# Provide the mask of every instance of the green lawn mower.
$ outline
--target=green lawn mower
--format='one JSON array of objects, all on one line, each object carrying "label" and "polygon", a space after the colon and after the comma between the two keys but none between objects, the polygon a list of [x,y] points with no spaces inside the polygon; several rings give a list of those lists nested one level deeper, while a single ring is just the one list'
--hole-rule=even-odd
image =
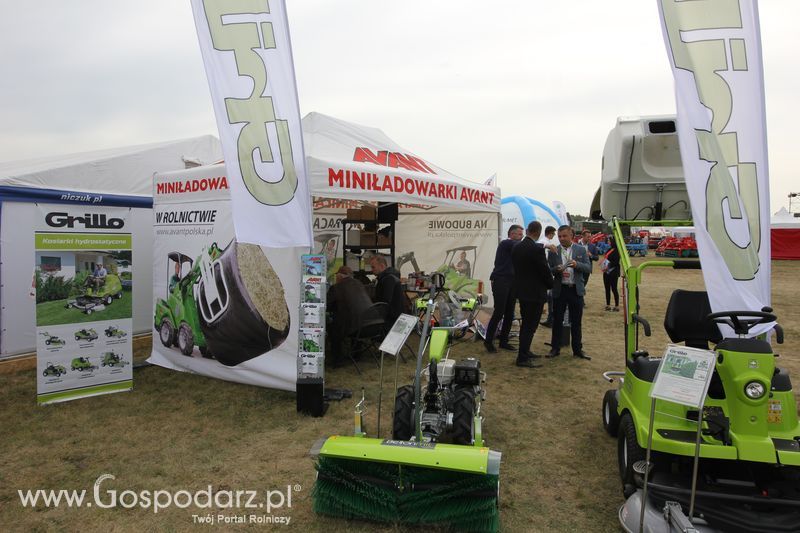
[{"label": "green lawn mower", "polygon": [[73,359],[71,363],[71,369],[74,371],[86,372],[90,372],[98,368],[90,362],[88,358],[84,357],[79,357]]},{"label": "green lawn mower", "polygon": [[39,334],[45,337],[45,344],[49,346],[64,346],[67,342],[61,339],[57,336],[51,335],[47,332],[44,332]]},{"label": "green lawn mower", "polygon": [[65,367],[61,365],[55,365],[49,362],[48,361],[47,365],[41,374],[45,377],[52,376],[59,377],[63,374],[68,373]]},{"label": "green lawn mower", "polygon": [[[312,495],[314,509],[317,513],[353,519],[451,528],[458,531],[497,531],[500,522],[498,513],[500,453],[486,447],[481,428],[481,405],[485,395],[482,385],[485,379],[478,360],[472,358],[456,362],[448,357],[451,328],[429,328],[436,287],[431,287],[425,330],[420,340],[414,383],[397,389],[392,427],[392,439],[380,438],[380,414],[378,420],[377,438],[366,437],[361,418],[363,400],[356,408],[356,428],[354,436],[334,436],[318,441],[310,452],[316,458],[317,479]],[[431,348],[428,363],[423,365],[426,345]],[[441,290],[445,276],[434,275]]]},{"label": "green lawn mower", "polygon": [[99,337],[96,331],[92,328],[83,328],[75,332],[74,336],[76,341],[89,342],[96,340]]},{"label": "green lawn mower", "polygon": [[105,352],[101,361],[101,365],[105,367],[119,367],[121,368],[131,363],[126,361],[118,354],[112,351],[113,352]]},{"label": "green lawn mower", "polygon": [[121,338],[127,336],[127,333],[114,325],[110,325],[104,332],[106,337],[110,337]]},{"label": "green lawn mower", "polygon": [[80,309],[86,314],[104,310],[106,306],[111,305],[114,299],[118,299],[122,298],[123,292],[122,282],[117,275],[109,273],[105,277],[98,288],[93,285],[93,277],[87,278],[87,282],[83,289],[83,294],[79,295],[75,300],[68,300],[64,307],[68,309],[73,308]]},{"label": "green lawn mower", "polygon": [[[643,271],[652,268],[700,268],[699,260],[651,260],[632,265],[627,253],[620,247],[620,265],[624,274],[626,355],[624,372],[607,372],[604,376],[610,381],[619,377],[619,388],[605,392],[602,408],[604,430],[618,439],[618,465],[626,502],[620,509],[619,520],[626,531],[675,531],[800,531],[800,426],[797,413],[797,403],[787,371],[777,366],[772,346],[763,338],[748,338],[749,331],[757,325],[772,324],[779,344],[783,342],[783,333],[771,308],[712,313],[707,292],[676,289],[671,295],[663,324],[672,343],[683,343],[687,347],[714,351],[716,362],[702,410],[663,400],[651,401],[650,390],[664,358],[652,357],[640,345],[640,330],[647,337],[652,332],[648,320],[640,315],[640,287]],[[642,221],[626,223],[613,219],[615,242],[623,243],[622,225],[657,225]],[[735,333],[724,339],[717,325],[726,325]],[[686,225],[687,221],[657,221],[658,225]],[[678,363],[667,370],[675,376],[683,372]],[[647,461],[648,441],[652,453]]]},{"label": "green lawn mower", "polygon": [[196,345],[204,357],[213,358],[226,366],[234,366],[272,350],[284,342],[289,330],[289,315],[281,282],[259,246],[232,242],[223,250],[215,243],[203,250],[196,261],[179,252],[168,253],[168,272],[170,279],[167,298],[157,300],[154,318],[154,325],[164,346],[168,347],[177,346],[182,354],[191,356]]}]

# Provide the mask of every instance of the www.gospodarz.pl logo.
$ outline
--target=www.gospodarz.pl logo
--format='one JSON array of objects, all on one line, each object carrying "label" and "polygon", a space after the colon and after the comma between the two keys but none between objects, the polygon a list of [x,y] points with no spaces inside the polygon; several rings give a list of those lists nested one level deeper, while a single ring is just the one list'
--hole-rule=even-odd
[{"label": "www.gospodarz.pl logo", "polygon": [[39,507],[52,508],[62,507],[73,508],[87,508],[96,507],[104,509],[122,508],[126,509],[139,508],[151,511],[155,514],[162,510],[172,507],[183,509],[192,508],[214,510],[258,510],[260,514],[192,514],[194,523],[282,523],[288,525],[291,517],[273,514],[277,512],[290,510],[292,506],[292,494],[301,490],[301,485],[287,485],[285,489],[257,490],[214,490],[211,485],[199,490],[182,490],[172,491],[160,489],[130,490],[120,490],[102,487],[105,481],[117,479],[113,474],[103,474],[95,480],[91,493],[85,489],[53,489],[17,490],[22,507],[35,508]]}]

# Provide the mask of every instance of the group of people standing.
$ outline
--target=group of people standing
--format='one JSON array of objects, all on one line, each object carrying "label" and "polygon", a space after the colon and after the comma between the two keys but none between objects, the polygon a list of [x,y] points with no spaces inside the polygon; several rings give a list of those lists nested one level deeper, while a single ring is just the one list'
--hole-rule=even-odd
[{"label": "group of people standing", "polygon": [[[556,228],[547,226],[543,240],[541,222],[533,221],[524,229],[517,224],[508,229],[508,237],[499,244],[496,252],[494,269],[490,277],[495,307],[488,325],[484,345],[489,353],[495,353],[494,339],[496,334],[501,349],[517,352],[516,366],[531,368],[537,367],[533,360],[540,357],[529,350],[541,319],[545,303],[549,304],[548,318],[541,324],[552,328],[549,354],[544,357],[553,358],[559,356],[562,342],[564,317],[569,312],[570,342],[574,358],[592,359],[583,349],[581,326],[587,282],[592,271],[592,260],[601,260],[590,240],[591,234],[585,231],[578,243],[574,242],[574,230],[566,224]],[[619,275],[619,255],[612,242],[612,247],[601,262],[606,293],[607,310],[611,309],[609,302],[611,291],[615,297],[615,309],[619,305],[616,285]],[[521,319],[519,334],[519,346],[515,347],[508,341],[517,299],[519,303]]]}]

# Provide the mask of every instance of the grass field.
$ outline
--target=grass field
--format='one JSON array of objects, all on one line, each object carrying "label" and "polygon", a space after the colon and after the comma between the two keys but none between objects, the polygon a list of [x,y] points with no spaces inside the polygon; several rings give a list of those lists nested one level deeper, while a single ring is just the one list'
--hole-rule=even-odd
[{"label": "grass field", "polygon": [[112,320],[132,317],[132,291],[123,290],[121,299],[114,299],[111,305],[102,310],[87,314],[77,308],[65,308],[66,299],[40,303],[36,305],[37,326],[44,326],[71,323],[91,322],[101,320]]},{"label": "grass field", "polygon": [[[86,489],[90,496],[95,479],[107,472],[117,478],[103,482],[101,497],[107,503],[107,490],[222,490],[268,490],[300,485],[293,495],[292,508],[273,513],[292,517],[288,529],[295,531],[405,531],[401,528],[318,517],[310,511],[310,493],[315,473],[307,449],[321,436],[352,433],[353,400],[333,403],[325,417],[316,419],[296,415],[294,394],[245,386],[153,367],[135,370],[135,391],[36,408],[34,371],[0,377],[0,425],[4,450],[0,456],[0,523],[3,531],[100,531],[183,531],[199,528],[192,515],[206,515],[207,509],[173,507],[153,514],[152,509],[23,508],[17,489]],[[569,353],[534,370],[515,368],[511,352],[487,355],[479,344],[467,342],[454,346],[454,357],[478,355],[488,376],[484,432],[492,448],[503,451],[500,510],[502,530],[511,532],[618,531],[616,512],[623,502],[617,473],[616,442],[602,430],[600,407],[603,393],[610,385],[601,378],[602,371],[623,368],[622,314],[603,311],[601,276],[597,273],[590,278],[584,322],[585,350],[594,357],[592,361],[575,360]],[[781,354],[777,362],[799,377],[800,315],[798,309],[800,263],[774,262],[773,267],[773,304],[786,333],[786,344],[775,349]],[[663,353],[667,338],[661,326],[667,299],[674,287],[702,288],[700,271],[646,270],[640,312],[653,326],[653,336],[643,343],[654,354]],[[331,387],[348,387],[358,396],[363,385],[368,397],[367,430],[375,431],[378,384],[378,368],[363,360],[361,377],[349,366],[329,372],[326,383]],[[384,390],[383,435],[389,434],[392,373]],[[550,330],[538,331],[532,349],[543,354]],[[413,372],[411,361],[401,365],[401,381],[408,380]],[[230,529],[251,529],[275,526],[225,526]]]}]

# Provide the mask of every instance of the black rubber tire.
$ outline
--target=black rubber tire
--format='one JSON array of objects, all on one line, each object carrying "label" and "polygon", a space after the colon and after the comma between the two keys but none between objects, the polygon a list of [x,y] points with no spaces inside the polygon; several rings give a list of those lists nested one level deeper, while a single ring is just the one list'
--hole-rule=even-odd
[{"label": "black rubber tire", "polygon": [[113,301],[113,297],[111,295],[107,295],[104,300],[105,305],[109,306],[111,305]]},{"label": "black rubber tire", "polygon": [[121,299],[123,295],[123,293],[121,290],[120,292],[115,295],[115,296],[117,299]]},{"label": "black rubber tire", "polygon": [[48,374],[47,371],[43,371],[43,376],[46,377],[47,377]]},{"label": "black rubber tire", "polygon": [[408,384],[399,388],[396,392],[393,422],[392,439],[406,441],[410,440],[414,432],[414,426],[413,422],[414,412],[414,388]]},{"label": "black rubber tire", "polygon": [[76,334],[75,339],[76,341],[80,341],[80,337],[77,335]]},{"label": "black rubber tire", "polygon": [[194,349],[194,337],[192,329],[186,323],[182,323],[177,333],[177,337],[178,347],[182,354],[187,356],[191,356]]},{"label": "black rubber tire", "polygon": [[175,328],[171,321],[167,318],[163,318],[159,328],[159,337],[163,345],[168,348],[172,347],[175,341]]},{"label": "black rubber tire", "polygon": [[[257,311],[245,287],[241,277],[236,250],[238,244],[234,241],[225,249],[218,262],[227,283],[229,301],[226,310],[211,323],[206,322],[201,312],[199,318],[200,326],[209,350],[214,354],[216,360],[227,366],[235,366],[243,362],[262,355],[281,345],[289,334],[290,323],[282,330],[271,327]],[[203,290],[200,282],[197,293],[200,295],[197,302],[198,310],[203,304]],[[218,286],[218,291],[223,292],[223,286]]]},{"label": "black rubber tire", "polygon": [[645,460],[646,456],[646,451],[639,446],[636,436],[636,432],[632,417],[629,413],[625,413],[620,420],[618,435],[618,461],[620,477],[624,494],[626,498],[635,492],[636,488],[633,466],[638,461]]},{"label": "black rubber tire", "polygon": [[603,398],[602,407],[603,426],[606,432],[612,437],[617,437],[620,422],[620,418],[618,412],[618,391],[614,389],[606,391],[606,392]]},{"label": "black rubber tire", "polygon": [[85,314],[89,315],[93,313],[93,310],[91,308],[87,308],[85,312]]},{"label": "black rubber tire", "polygon": [[452,434],[454,443],[462,445],[472,445],[474,436],[475,395],[473,391],[468,389],[461,389],[456,392],[453,404],[453,427]]}]

